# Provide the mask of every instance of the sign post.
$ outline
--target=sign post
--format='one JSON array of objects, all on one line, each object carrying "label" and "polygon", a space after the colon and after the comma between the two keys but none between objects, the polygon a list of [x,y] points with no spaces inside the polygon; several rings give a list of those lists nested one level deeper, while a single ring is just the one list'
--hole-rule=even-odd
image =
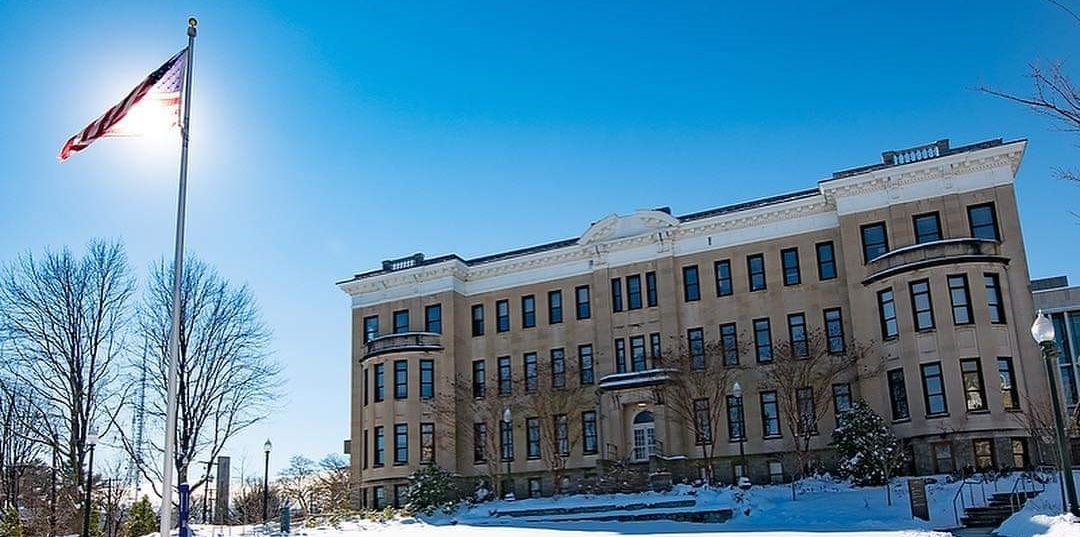
[{"label": "sign post", "polygon": [[917,478],[912,478],[907,480],[912,516],[927,521],[931,520],[928,506],[928,502],[925,479]]}]

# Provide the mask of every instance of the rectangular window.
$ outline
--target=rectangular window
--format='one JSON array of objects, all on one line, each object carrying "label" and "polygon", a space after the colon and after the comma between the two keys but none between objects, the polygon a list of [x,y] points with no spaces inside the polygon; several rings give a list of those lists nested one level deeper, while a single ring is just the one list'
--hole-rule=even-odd
[{"label": "rectangular window", "polygon": [[529,478],[527,482],[528,484],[528,498],[537,498],[541,497],[541,482],[540,478]]},{"label": "rectangular window", "polygon": [[406,360],[398,360],[394,362],[394,381],[395,399],[406,399],[408,396],[408,364]]},{"label": "rectangular window", "polygon": [[527,295],[522,297],[521,301],[522,317],[522,328],[528,328],[535,327],[536,325],[535,299],[534,295]]},{"label": "rectangular window", "polygon": [[393,507],[399,509],[405,505],[406,501],[405,494],[408,489],[408,485],[399,483],[394,485],[394,502]]},{"label": "rectangular window", "polygon": [[551,363],[552,387],[557,389],[566,387],[566,378],[565,351],[561,348],[557,349],[552,349],[550,352]]},{"label": "rectangular window", "polygon": [[1012,359],[1008,357],[1001,357],[997,359],[997,365],[1001,388],[1001,393],[1003,404],[1005,410],[1020,410],[1019,400],[1012,363]]},{"label": "rectangular window", "polygon": [[1005,311],[1002,299],[998,275],[996,274],[984,274],[984,284],[986,288],[989,313],[991,323],[998,324],[1004,324],[1006,321]]},{"label": "rectangular window", "polygon": [[385,387],[384,368],[384,364],[374,364],[374,401],[379,402],[383,401],[385,397]]},{"label": "rectangular window", "polygon": [[442,333],[442,325],[441,304],[436,304],[434,305],[425,306],[425,331],[431,333]]},{"label": "rectangular window", "polygon": [[538,388],[538,370],[537,353],[525,353],[523,356],[523,361],[525,376],[525,393],[531,393],[536,392]]},{"label": "rectangular window", "polygon": [[540,459],[540,431],[539,418],[533,417],[526,418],[527,459]]},{"label": "rectangular window", "polygon": [[934,320],[930,288],[928,280],[921,280],[910,283],[910,292],[913,308],[913,317],[916,330],[920,331],[933,329],[935,325]]},{"label": "rectangular window", "polygon": [[650,356],[655,360],[662,358],[661,337],[660,333],[651,333],[649,337],[650,341]]},{"label": "rectangular window", "polygon": [[966,359],[960,361],[966,408],[970,412],[975,412],[987,410],[987,406],[980,360],[976,359]]},{"label": "rectangular window", "polygon": [[942,375],[941,365],[938,361],[937,363],[922,364],[921,368],[925,407],[927,416],[938,416],[948,414],[947,406]]},{"label": "rectangular window", "polygon": [[484,308],[483,304],[477,304],[472,306],[472,337],[480,336],[484,335]]},{"label": "rectangular window", "polygon": [[745,430],[743,406],[742,398],[731,395],[726,396],[728,415],[728,431],[729,441],[734,441],[745,440]]},{"label": "rectangular window", "polygon": [[645,274],[646,296],[646,303],[648,307],[654,307],[658,304],[656,276],[655,272],[648,272]]},{"label": "rectangular window", "polygon": [[559,324],[563,322],[562,294],[561,290],[553,290],[548,293],[549,324]]},{"label": "rectangular window", "polygon": [[898,328],[896,311],[893,292],[891,287],[877,292],[878,299],[880,323],[881,331],[883,340],[890,340],[898,336]]},{"label": "rectangular window", "polygon": [[952,309],[954,324],[959,325],[971,324],[973,321],[972,312],[967,279],[966,275],[949,275],[947,278]]},{"label": "rectangular window", "polygon": [[708,399],[694,399],[693,405],[695,432],[695,443],[698,445],[712,444],[712,438],[710,414],[710,407]]},{"label": "rectangular window", "polygon": [[749,291],[756,291],[767,289],[764,258],[763,253],[747,256],[748,279]]},{"label": "rectangular window", "polygon": [[614,362],[616,373],[622,373],[626,372],[626,352],[625,341],[622,337],[614,340]]},{"label": "rectangular window", "polygon": [[420,423],[420,464],[430,464],[435,462],[435,446],[434,423]]},{"label": "rectangular window", "polygon": [[580,320],[591,318],[590,297],[589,288],[586,284],[585,286],[579,286],[575,288],[576,308],[576,317]]},{"label": "rectangular window", "polygon": [[733,288],[730,260],[722,260],[714,263],[716,283],[717,296],[728,296],[733,294]]},{"label": "rectangular window", "polygon": [[784,283],[785,286],[798,285],[801,281],[801,275],[797,248],[789,248],[781,251],[781,255]]},{"label": "rectangular window", "polygon": [[783,466],[782,461],[770,461],[768,466],[769,470],[770,479],[770,483],[774,484],[778,484],[783,482]]},{"label": "rectangular window", "polygon": [[823,311],[826,332],[828,352],[835,354],[843,353],[846,348],[842,317],[842,313],[840,308],[832,308]]},{"label": "rectangular window", "polygon": [[706,365],[705,360],[704,336],[702,328],[694,328],[687,331],[688,346],[691,359],[691,368],[695,370],[700,370],[705,369]]},{"label": "rectangular window", "polygon": [[369,316],[364,318],[364,339],[365,343],[379,336],[379,318],[376,314],[375,316]]},{"label": "rectangular window", "polygon": [[474,398],[484,398],[486,395],[486,361],[482,359],[478,360],[474,360],[472,366],[472,389]]},{"label": "rectangular window", "polygon": [[977,439],[973,441],[973,446],[975,469],[979,471],[994,470],[994,465],[993,443],[991,439]]},{"label": "rectangular window", "polygon": [[496,302],[496,313],[497,317],[496,322],[496,326],[497,332],[506,332],[510,330],[510,323],[509,304],[508,300],[500,300]]},{"label": "rectangular window", "polygon": [[788,314],[788,323],[789,335],[792,357],[803,358],[808,357],[809,355],[805,317],[803,313]]},{"label": "rectangular window", "polygon": [[721,342],[724,364],[726,366],[735,366],[739,365],[739,352],[737,338],[736,323],[727,323],[720,325]]},{"label": "rectangular window", "polygon": [[570,455],[570,449],[568,431],[568,420],[566,414],[558,414],[553,417],[553,422],[555,434],[555,447],[558,455],[565,457]]},{"label": "rectangular window", "polygon": [[864,254],[864,263],[868,263],[875,258],[885,254],[888,250],[888,245],[885,222],[879,222],[861,226],[861,231],[862,243]]},{"label": "rectangular window", "polygon": [[642,298],[641,279],[640,275],[632,275],[626,277],[627,297],[627,309],[632,310],[642,308]]},{"label": "rectangular window", "polygon": [[1027,468],[1031,465],[1027,453],[1027,442],[1025,438],[1011,438],[1011,444],[1013,459],[1013,467],[1022,469]]},{"label": "rectangular window", "polygon": [[696,265],[688,266],[682,268],[684,291],[684,300],[688,302],[700,300],[700,284],[698,276],[698,268]]},{"label": "rectangular window", "polygon": [[981,238],[993,240],[1000,240],[1000,236],[996,218],[994,203],[986,203],[967,207],[971,236],[975,238]]},{"label": "rectangular window", "polygon": [[373,500],[375,509],[379,510],[383,509],[386,505],[386,499],[385,488],[381,486],[373,487]]},{"label": "rectangular window", "polygon": [[429,400],[434,398],[434,361],[429,359],[423,359],[419,361],[420,369],[420,398],[423,400]]},{"label": "rectangular window", "polygon": [[621,278],[613,278],[611,282],[612,308],[614,312],[621,312],[623,309],[623,300]]},{"label": "rectangular window", "polygon": [[499,395],[510,395],[512,391],[511,360],[509,356],[498,357],[498,371]]},{"label": "rectangular window", "polygon": [[594,371],[592,345],[581,345],[578,347],[579,367],[580,385],[590,385],[594,384]]},{"label": "rectangular window", "polygon": [[892,416],[893,421],[900,421],[910,419],[910,414],[906,389],[906,384],[903,369],[895,369],[889,371],[887,374]]},{"label": "rectangular window", "polygon": [[385,435],[383,426],[376,426],[373,433],[374,439],[373,465],[376,467],[382,467],[385,463]]},{"label": "rectangular window", "polygon": [[819,280],[826,280],[835,279],[837,275],[833,242],[829,241],[816,244],[816,248],[818,269]]},{"label": "rectangular window", "polygon": [[763,436],[766,438],[781,436],[777,396],[775,391],[766,391],[760,393],[760,400]]},{"label": "rectangular window", "polygon": [[368,368],[363,368],[363,406],[367,406],[369,401],[369,372]]},{"label": "rectangular window", "polygon": [[410,327],[409,318],[409,310],[400,310],[393,313],[394,325],[393,329],[395,334],[404,333],[408,332]]},{"label": "rectangular window", "polygon": [[753,323],[755,338],[755,346],[757,361],[761,363],[772,362],[772,342],[770,321],[767,317],[760,319],[755,319]]},{"label": "rectangular window", "polygon": [[647,368],[646,363],[645,336],[630,336],[631,362],[630,360],[631,371],[643,371]]},{"label": "rectangular window", "polygon": [[846,383],[841,383],[832,385],[834,408],[834,413],[838,415],[842,412],[851,408],[852,401],[850,384]]},{"label": "rectangular window", "polygon": [[474,433],[473,438],[474,450],[474,463],[481,463],[486,462],[486,445],[487,429],[485,423],[474,423]]},{"label": "rectangular window", "polygon": [[514,443],[512,427],[512,423],[510,422],[500,420],[500,450],[502,461],[512,461],[514,457]]},{"label": "rectangular window", "polygon": [[583,454],[594,454],[598,453],[597,416],[595,411],[587,411],[582,413],[582,426]]},{"label": "rectangular window", "polygon": [[362,463],[363,469],[367,469],[369,464],[369,455],[370,449],[368,432],[366,429],[362,431],[363,444]]},{"label": "rectangular window", "polygon": [[817,421],[813,390],[811,387],[804,387],[796,390],[796,403],[799,410],[798,431],[798,435],[817,434]]},{"label": "rectangular window", "polygon": [[948,442],[940,442],[932,444],[932,450],[934,455],[935,467],[935,473],[951,473],[955,471],[951,446]]},{"label": "rectangular window", "polygon": [[939,212],[932,212],[913,216],[913,220],[916,244],[928,243],[929,242],[940,241],[942,237],[940,226]]}]

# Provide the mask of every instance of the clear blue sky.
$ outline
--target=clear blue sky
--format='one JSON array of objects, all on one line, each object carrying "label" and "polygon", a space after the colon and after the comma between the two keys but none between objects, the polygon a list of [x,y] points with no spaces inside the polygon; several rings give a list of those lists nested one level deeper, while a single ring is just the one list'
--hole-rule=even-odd
[{"label": "clear blue sky", "polygon": [[1048,2],[908,2],[740,3],[739,7],[669,1],[543,2],[251,2],[87,3],[3,2],[0,6],[0,126],[0,260],[45,247],[80,246],[93,237],[122,238],[142,278],[149,262],[171,253],[177,160],[176,147],[148,141],[106,140],[61,165],[55,159],[62,142],[185,44],[185,20],[192,13],[200,18],[195,69],[188,246],[229,278],[251,285],[276,336],[273,348],[287,370],[289,397],[284,410],[240,439],[230,450],[256,474],[264,437],[275,441],[275,468],[290,455],[338,452],[348,432],[349,306],[334,282],[393,257],[418,251],[472,256],[576,235],[604,215],[664,205],[682,213],[812,186],[835,170],[877,161],[881,151],[950,137],[956,145],[998,137],[1031,140],[1016,184],[1033,276],[1066,274],[1080,284],[1077,255],[1080,187],[1051,178],[1051,167],[1077,163],[1076,141],[1026,110],[972,91],[982,81],[1026,92],[1025,67],[1034,59],[1076,59],[1079,27]]}]

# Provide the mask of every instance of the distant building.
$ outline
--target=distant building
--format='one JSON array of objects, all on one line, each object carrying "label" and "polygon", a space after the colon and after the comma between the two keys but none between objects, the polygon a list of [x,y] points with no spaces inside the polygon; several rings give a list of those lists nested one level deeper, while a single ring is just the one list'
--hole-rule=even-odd
[{"label": "distant building", "polygon": [[[1029,394],[1047,392],[1037,347],[1028,334],[1034,311],[1013,183],[1027,142],[997,140],[953,148],[947,140],[906,150],[884,152],[879,164],[837,172],[808,190],[677,216],[665,208],[604,217],[575,238],[477,258],[408,256],[338,283],[352,300],[351,475],[361,503],[377,507],[398,501],[411,472],[432,461],[462,476],[501,479],[509,461],[512,480],[506,483],[520,496],[549,492],[553,485],[540,459],[535,426],[554,417],[513,415],[509,438],[498,435],[499,450],[485,449],[482,443],[504,427],[469,410],[475,401],[502,408],[498,391],[542,364],[575,364],[579,373],[566,386],[595,385],[595,405],[559,423],[582,432],[582,440],[571,449],[567,475],[570,488],[592,482],[616,460],[644,469],[660,455],[667,460],[698,458],[695,433],[654,398],[653,387],[663,379],[653,360],[660,350],[730,339],[754,344],[734,357],[743,391],[742,410],[709,435],[718,445],[715,475],[726,483],[743,473],[757,482],[790,478],[790,434],[780,418],[775,393],[758,390],[756,371],[770,362],[773,343],[813,328],[868,344],[884,359],[881,374],[834,385],[831,412],[863,397],[909,442],[914,472],[945,473],[971,467],[1028,465],[1029,447],[1022,416]],[[455,378],[472,384],[476,399],[461,403],[450,418],[435,409],[439,395],[454,391]],[[835,417],[828,415],[812,448],[827,451]],[[740,466],[738,431],[744,431],[748,468]],[[741,178],[717,183],[717,192],[731,191]]]},{"label": "distant building", "polygon": [[1037,279],[1031,282],[1035,308],[1049,315],[1055,328],[1055,336],[1061,355],[1059,359],[1062,397],[1068,406],[1075,407],[1080,401],[1080,336],[1080,287],[1070,287],[1066,276]]}]

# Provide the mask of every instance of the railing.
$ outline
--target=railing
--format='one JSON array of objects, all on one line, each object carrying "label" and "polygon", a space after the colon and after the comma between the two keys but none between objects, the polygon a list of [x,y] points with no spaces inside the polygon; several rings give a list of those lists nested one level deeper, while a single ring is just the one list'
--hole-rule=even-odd
[{"label": "railing", "polygon": [[949,139],[943,139],[931,144],[927,144],[905,149],[882,152],[882,160],[884,164],[891,165],[905,164],[937,157],[941,156],[949,151]]},{"label": "railing", "polygon": [[969,259],[1000,259],[1000,244],[994,240],[978,238],[955,238],[912,245],[887,252],[869,261],[867,268],[869,274],[862,283],[869,283],[888,276],[936,264]]},{"label": "railing", "polygon": [[442,350],[441,335],[437,333],[423,332],[407,332],[409,333],[390,334],[374,338],[366,343],[365,357],[388,352],[410,350]]},{"label": "railing", "polygon": [[[975,485],[979,485],[979,491],[984,505],[988,503],[986,496],[985,485],[987,481],[984,473],[979,475],[965,478],[958,489],[956,494],[953,499],[954,515],[957,525],[960,526],[960,511],[969,507],[975,507]],[[970,506],[964,499],[964,493],[966,489]]]},{"label": "railing", "polygon": [[382,263],[382,269],[385,271],[395,271],[415,267],[423,264],[425,257],[423,253],[417,253],[412,255],[397,259],[385,260]]},{"label": "railing", "polygon": [[1009,496],[1011,512],[1015,513],[1021,508],[1024,502],[1020,500],[1019,494],[1026,494],[1030,492],[1042,493],[1045,489],[1045,485],[1039,479],[1035,479],[1035,472],[1023,472],[1020,476],[1014,483]]}]

